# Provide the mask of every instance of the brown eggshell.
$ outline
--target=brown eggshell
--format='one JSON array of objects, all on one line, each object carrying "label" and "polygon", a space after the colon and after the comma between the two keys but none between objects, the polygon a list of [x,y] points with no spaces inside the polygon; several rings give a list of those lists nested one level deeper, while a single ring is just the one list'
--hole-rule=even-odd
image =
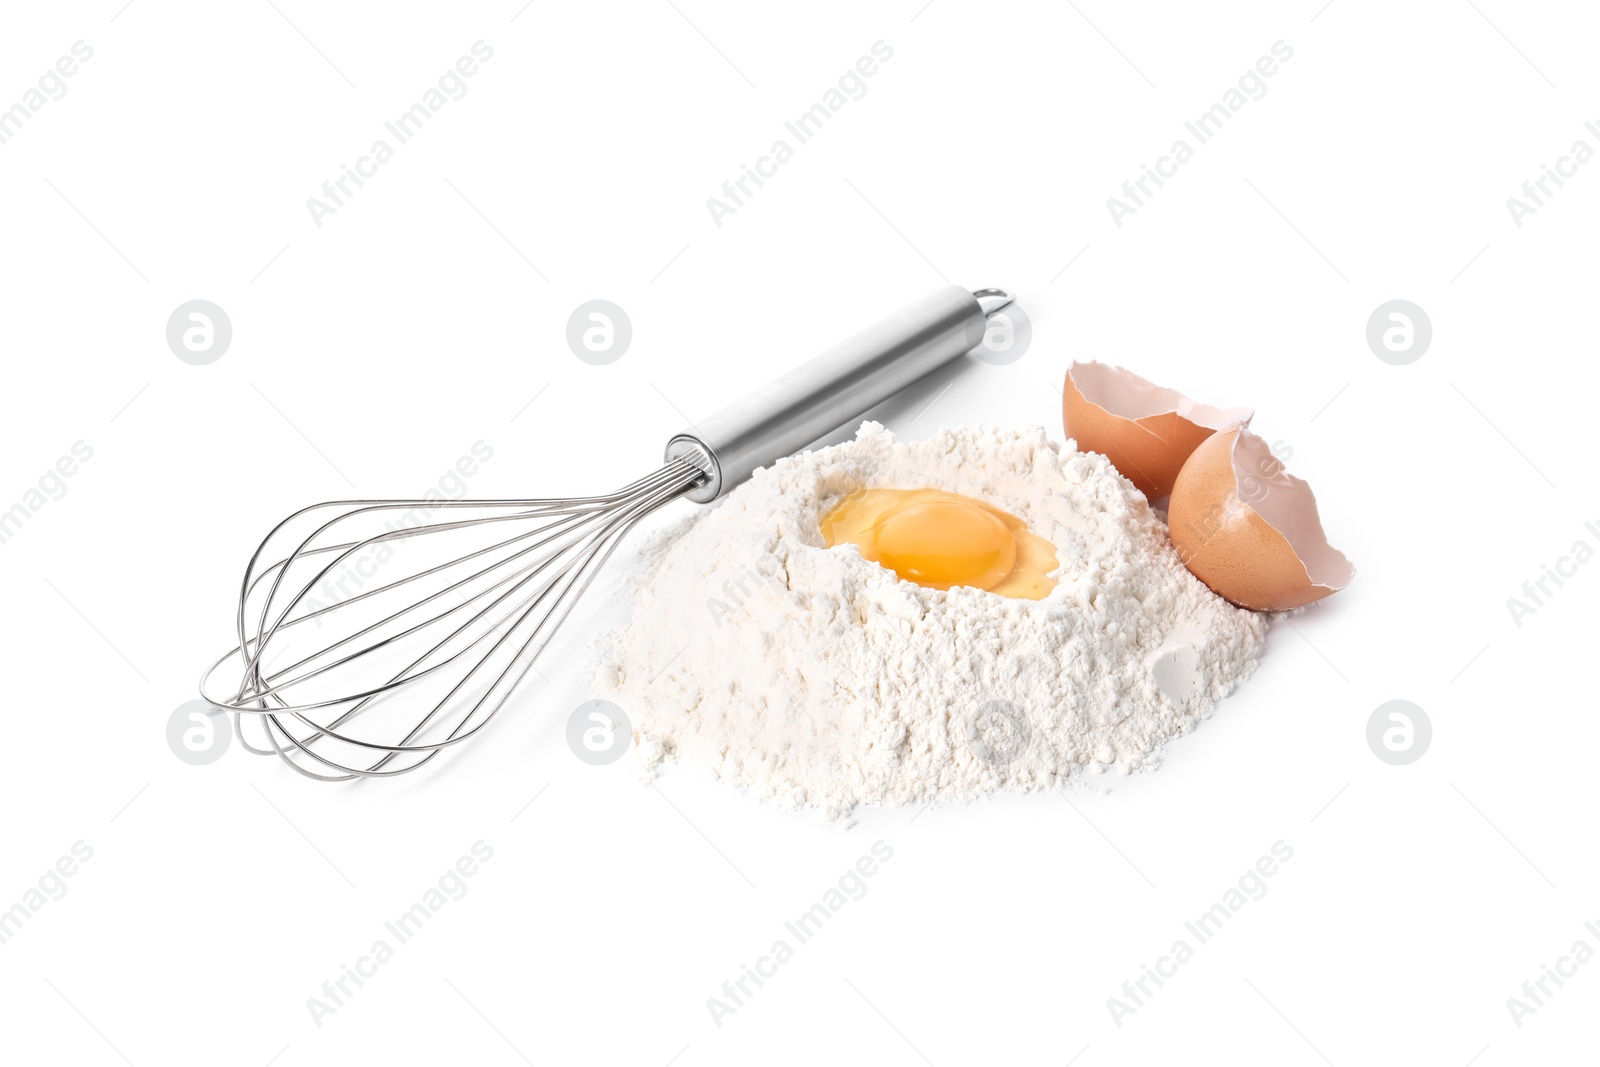
[{"label": "brown eggshell", "polygon": [[1347,557],[1329,545],[1320,522],[1313,493],[1305,482],[1288,474],[1264,441],[1239,425],[1215,433],[1194,450],[1178,475],[1169,504],[1169,535],[1186,566],[1212,590],[1237,605],[1255,610],[1285,610],[1309,604],[1347,586],[1355,571]]},{"label": "brown eggshell", "polygon": [[1095,362],[1075,362],[1068,368],[1063,391],[1064,430],[1084,450],[1105,454],[1116,468],[1152,501],[1168,495],[1184,463],[1198,445],[1222,427],[1235,423],[1248,424],[1254,412],[1247,408],[1216,408],[1194,402],[1173,390],[1160,387],[1124,369]]}]

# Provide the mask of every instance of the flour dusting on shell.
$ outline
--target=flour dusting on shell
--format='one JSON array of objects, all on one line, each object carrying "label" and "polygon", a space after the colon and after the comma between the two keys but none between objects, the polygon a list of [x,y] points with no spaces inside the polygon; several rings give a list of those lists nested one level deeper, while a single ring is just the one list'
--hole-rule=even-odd
[{"label": "flour dusting on shell", "polygon": [[[845,819],[856,804],[914,804],[1052,787],[1082,770],[1128,772],[1153,766],[1156,747],[1192,727],[1253,670],[1265,641],[1265,620],[1216,596],[1184,568],[1160,517],[1104,457],[1049,442],[1043,430],[944,429],[926,441],[900,442],[879,424],[867,422],[853,441],[780,460],[712,507],[656,533],[639,551],[630,622],[600,639],[593,688],[631,716],[641,768],[651,775],[673,760],[695,766],[761,799]],[[847,494],[862,488],[935,488],[975,497],[1016,515],[1058,548],[1057,586],[1041,601],[1017,600],[970,588],[936,590],[905,582],[848,546],[824,547],[819,520]]]}]

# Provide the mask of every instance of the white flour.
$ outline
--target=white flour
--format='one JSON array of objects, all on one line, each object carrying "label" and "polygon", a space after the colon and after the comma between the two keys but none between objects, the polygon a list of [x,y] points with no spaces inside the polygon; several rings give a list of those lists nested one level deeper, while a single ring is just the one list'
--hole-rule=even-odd
[{"label": "white flour", "polygon": [[[645,772],[678,759],[763,799],[844,818],[857,803],[910,804],[1053,786],[1079,770],[1129,772],[1153,766],[1156,746],[1189,730],[1253,669],[1264,643],[1266,621],[1215,596],[1183,567],[1158,516],[1103,456],[1049,443],[1043,430],[945,429],[926,442],[901,443],[877,423],[865,423],[852,442],[778,461],[708,510],[659,533],[642,548],[631,623],[601,639],[594,688],[629,714]],[[906,583],[848,546],[824,548],[818,521],[846,492],[871,487],[941,489],[973,496],[1014,514],[1058,547],[1057,587],[1042,601],[1015,600],[968,587],[941,591]]]}]

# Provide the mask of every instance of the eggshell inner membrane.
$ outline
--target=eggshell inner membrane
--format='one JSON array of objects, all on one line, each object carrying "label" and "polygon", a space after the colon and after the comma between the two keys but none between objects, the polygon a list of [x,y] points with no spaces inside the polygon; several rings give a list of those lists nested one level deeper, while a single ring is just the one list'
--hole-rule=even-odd
[{"label": "eggshell inner membrane", "polygon": [[1254,413],[1249,407],[1220,408],[1193,401],[1175,390],[1157,385],[1123,368],[1092,361],[1087,363],[1073,362],[1070,373],[1084,398],[1114,415],[1136,421],[1162,415],[1175,414],[1198,426],[1215,431],[1235,423],[1248,424]]},{"label": "eggshell inner membrane", "polygon": [[1330,545],[1321,524],[1313,492],[1305,481],[1289,474],[1262,437],[1241,430],[1233,444],[1232,463],[1241,496],[1274,530],[1283,535],[1305,568],[1308,578],[1317,586],[1336,591],[1348,585],[1354,574],[1354,567],[1342,553]]}]

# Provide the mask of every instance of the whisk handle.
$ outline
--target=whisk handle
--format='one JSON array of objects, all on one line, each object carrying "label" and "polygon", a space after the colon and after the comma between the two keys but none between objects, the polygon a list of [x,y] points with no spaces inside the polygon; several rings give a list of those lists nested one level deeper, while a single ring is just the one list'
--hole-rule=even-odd
[{"label": "whisk handle", "polygon": [[940,367],[972,350],[981,342],[987,318],[1013,301],[1005,290],[987,289],[972,292],[951,284],[928,294],[781,376],[732,405],[671,438],[666,449],[667,461],[689,457],[707,470],[708,479],[688,494],[689,499],[704,502],[715,500],[749,478],[756,469],[792,453],[862,416],[866,411]]}]

